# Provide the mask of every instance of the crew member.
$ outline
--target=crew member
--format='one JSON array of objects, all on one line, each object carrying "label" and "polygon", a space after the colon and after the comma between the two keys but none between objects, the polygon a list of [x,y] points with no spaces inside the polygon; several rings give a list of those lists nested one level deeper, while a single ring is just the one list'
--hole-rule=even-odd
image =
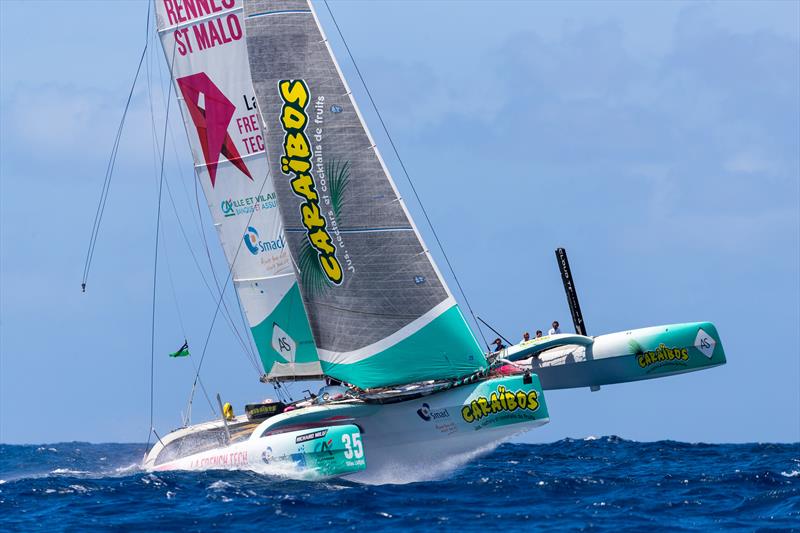
[{"label": "crew member", "polygon": [[231,421],[235,419],[235,417],[232,406],[229,402],[226,402],[223,406],[223,414],[224,418],[228,421]]},{"label": "crew member", "polygon": [[548,335],[560,334],[561,332],[558,321],[554,321],[553,320],[551,329],[548,331]]},{"label": "crew member", "polygon": [[520,342],[526,342],[530,340],[530,336],[529,332],[525,332],[523,335],[522,341]]},{"label": "crew member", "polygon": [[506,347],[502,342],[500,338],[496,338],[493,342],[495,346],[494,352],[498,352],[506,348]]},{"label": "crew member", "polygon": [[542,337],[542,330],[536,330],[536,331],[535,335],[537,339]]}]

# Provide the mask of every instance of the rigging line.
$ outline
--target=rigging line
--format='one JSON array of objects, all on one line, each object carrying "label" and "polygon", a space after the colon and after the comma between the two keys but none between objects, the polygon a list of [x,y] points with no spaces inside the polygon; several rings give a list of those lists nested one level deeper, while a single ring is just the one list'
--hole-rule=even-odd
[{"label": "rigging line", "polygon": [[[164,154],[166,147],[166,131],[168,126],[170,106],[171,84],[166,104],[164,131],[162,144],[157,206],[157,213],[155,242],[152,293],[151,324],[150,384],[150,428],[153,429],[154,425],[154,365],[155,343],[155,329],[157,282],[158,254],[161,216],[162,192],[164,180]],[[173,60],[174,62],[175,47],[173,49]]]},{"label": "rigging line", "polygon": [[[259,368],[256,355],[248,350],[249,344],[245,347],[245,342],[233,321],[229,310],[227,304],[223,298],[223,289],[220,285],[215,268],[214,268],[210,250],[205,234],[203,234],[203,242],[206,255],[213,279],[223,307],[223,316],[226,317],[232,330],[237,337],[245,353],[249,359],[259,377],[263,374]],[[195,201],[198,211],[198,215],[202,222],[202,215],[197,188],[199,179],[199,175],[196,174],[197,178],[195,181]],[[233,261],[230,267],[229,276],[232,271]],[[241,238],[239,243],[241,246]]]},{"label": "rigging line", "polygon": [[[180,179],[181,188],[183,192],[188,206],[191,206],[191,202],[186,185],[186,179],[180,157],[177,150],[177,143],[174,137],[174,130],[172,123],[169,129],[170,137],[170,141],[175,159],[176,165]],[[192,216],[193,221],[199,237],[203,238],[204,235],[201,226],[203,222],[196,217]],[[180,225],[180,219],[177,215],[177,208],[171,194],[169,186],[168,187],[168,192],[170,195],[172,205],[179,223]],[[189,244],[188,237],[184,237],[188,246]],[[158,70],[160,80],[161,78],[161,69]],[[190,208],[190,212],[194,215],[194,213]],[[193,169],[193,180],[195,174]],[[183,231],[184,235],[185,236],[187,232]],[[162,93],[164,92],[162,87]],[[198,267],[199,269],[199,262]]]},{"label": "rigging line", "polygon": [[[152,351],[152,337],[151,339],[151,351],[150,402],[150,413],[149,428],[145,450],[145,458],[150,445],[150,439],[154,433],[153,420],[153,374]],[[150,3],[148,2],[146,21],[145,45],[139,67],[141,69],[141,64],[145,57],[148,48],[150,32]],[[149,73],[148,71],[148,83],[147,87],[148,91],[148,98],[150,101],[151,117],[152,119],[152,99],[150,94]]]},{"label": "rigging line", "polygon": [[[198,367],[189,402],[190,407],[192,403],[197,380],[205,357],[211,333],[222,302],[225,291],[232,276],[234,266],[242,246],[243,239],[239,239],[235,253],[228,270],[228,274],[220,292],[220,298],[217,304],[213,318],[206,338]],[[271,175],[271,170],[268,165],[267,172],[259,190],[258,195],[262,194],[264,187]],[[245,227],[250,224],[255,211],[250,213]],[[212,411],[215,415],[216,413],[212,406]]]},{"label": "rigging line", "polygon": [[[85,293],[85,289],[91,265],[107,200],[123,129],[134,91],[148,47],[148,43],[146,39],[124,109],[115,137],[106,170],[100,198],[93,223],[90,239],[85,262],[82,280],[82,289]],[[148,22],[149,20],[149,2],[148,4]]]},{"label": "rigging line", "polygon": [[188,339],[186,331],[175,288],[169,256],[167,252],[169,247],[166,243],[166,234],[164,233],[163,228],[161,229],[163,245],[165,248],[164,254],[168,275],[168,279],[170,284],[171,292],[175,306],[181,330],[185,340]]},{"label": "rigging line", "polygon": [[[161,173],[162,183],[166,183],[168,195],[174,207],[174,202],[168,180],[163,181],[163,168],[165,164],[165,152],[166,134],[162,140],[162,151],[159,155],[158,148],[159,141],[155,123],[155,115],[153,106],[151,69],[153,64],[149,55],[148,58],[146,71],[148,78],[148,97],[150,106],[151,122],[151,131],[153,138],[154,162],[154,172],[161,166]],[[213,404],[203,383],[198,376],[197,380],[205,397],[213,412]],[[165,131],[169,124],[169,111],[170,97],[168,94],[165,100],[166,109]],[[191,358],[190,359],[193,367],[196,371],[197,367]],[[162,197],[160,193],[159,198],[159,218],[160,216],[160,202]],[[174,56],[175,50],[173,47],[173,52],[172,63],[174,63]],[[171,84],[168,89],[171,95],[172,86]],[[153,404],[151,396],[151,411]],[[190,417],[191,413],[186,416]],[[212,292],[212,298],[214,297]]]},{"label": "rigging line", "polygon": [[[245,342],[234,323],[229,310],[225,301],[223,299],[223,314],[228,320],[233,331],[238,338],[246,354],[250,359],[259,377],[263,374],[258,362],[258,356],[249,350],[244,346]],[[204,233],[203,236],[203,242],[205,251],[218,294],[222,297],[222,290],[213,263],[209,246]],[[199,174],[195,174],[197,179],[195,181],[195,202],[198,215],[202,223],[202,214],[199,201],[198,188]],[[252,216],[252,212],[246,224],[249,225]],[[229,273],[232,272],[233,262],[232,261]],[[240,302],[239,301],[240,313],[243,313]],[[241,245],[241,238],[238,245]],[[249,342],[246,346],[250,347]],[[235,262],[235,256],[233,261]]]},{"label": "rigging line", "polygon": [[[165,182],[168,197],[172,206],[174,215],[181,233],[195,265],[200,273],[201,277],[213,300],[216,296],[219,291],[218,282],[217,283],[217,293],[213,291],[202,270],[191,243],[186,232],[180,217],[178,211],[171,189],[168,177]],[[236,327],[230,314],[227,310],[223,313],[228,323],[234,334],[238,339],[243,350],[252,363],[255,356],[248,351],[248,347]],[[256,364],[255,369],[261,376],[261,374]]]},{"label": "rigging line", "polygon": [[[169,178],[165,182],[167,189],[168,197],[173,208],[173,213],[178,223],[178,226],[195,265],[212,299],[216,301],[216,297],[219,293],[219,287],[215,292],[208,281],[203,271],[180,218],[178,212],[169,184]],[[250,356],[251,361],[254,356],[248,352],[245,346],[240,334],[233,323],[233,320],[229,313],[223,313],[226,317],[228,324],[235,336],[237,336],[245,354]]]},{"label": "rigging line", "polygon": [[[247,331],[249,327],[245,316],[244,309],[239,293],[235,289],[234,294],[239,310],[239,315],[241,319],[243,330]],[[254,342],[252,335],[245,334],[246,341],[250,351],[254,353],[257,349]],[[259,376],[259,378],[265,374],[262,366],[258,364],[261,358],[254,357],[255,364],[255,368]]]},{"label": "rigging line", "polygon": [[[179,215],[177,206],[174,199],[169,182],[168,176],[165,182],[166,188],[171,205],[182,236],[205,285],[213,300],[219,292],[218,280],[214,279],[217,286],[216,294],[206,278],[195,253],[194,249]],[[249,346],[243,339],[226,307],[223,313],[231,330],[238,339],[241,346],[246,356],[253,362],[256,356],[248,350]],[[170,138],[173,143],[173,147],[177,159],[177,151],[175,148],[174,138],[171,134]],[[255,370],[261,375],[256,363]],[[201,229],[201,238],[205,239]],[[182,171],[178,170],[182,175]]]},{"label": "rigging line", "polygon": [[[237,338],[243,351],[259,377],[263,374],[260,368],[257,356],[249,342],[244,339],[242,334],[238,329],[231,315],[227,303],[223,301],[223,314],[229,327]],[[169,178],[165,181],[167,193],[183,237],[201,276],[213,299],[215,295],[204,275],[178,213],[169,182]],[[205,236],[201,229],[202,215],[200,215],[200,223],[195,219],[201,238],[204,243],[218,294],[220,292],[219,283],[210,256]],[[172,132],[172,128],[169,128],[170,138],[175,156],[178,163],[178,170],[183,179],[183,174],[177,152],[176,144]],[[164,79],[159,68],[158,73],[160,82],[159,87],[163,98],[164,94]],[[157,144],[157,134],[154,120],[152,120],[154,140]],[[195,179],[195,193],[198,206],[198,215],[200,212],[197,196],[197,184]],[[188,195],[184,184],[185,178],[182,182],[184,193],[188,199]],[[170,79],[172,79],[172,66],[168,65],[170,73]],[[243,312],[240,306],[240,315],[244,324]],[[168,90],[172,91],[172,85],[170,81]],[[152,117],[152,98],[151,100],[151,119]],[[162,158],[166,156],[164,151]],[[154,40],[158,37],[154,35]]]},{"label": "rigging line", "polygon": [[487,343],[468,298],[447,255],[438,235],[420,198],[408,171],[389,132],[385,122],[358,66],[347,42],[335,18],[327,0],[323,0],[332,20],[363,86],[373,107],[390,144],[416,199],[427,222],[440,249],[453,278],[462,296],[482,338],[485,345]]}]

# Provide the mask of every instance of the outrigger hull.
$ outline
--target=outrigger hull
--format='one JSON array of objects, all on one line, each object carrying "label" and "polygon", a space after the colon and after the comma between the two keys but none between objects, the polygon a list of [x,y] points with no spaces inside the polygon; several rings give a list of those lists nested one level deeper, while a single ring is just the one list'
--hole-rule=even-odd
[{"label": "outrigger hull", "polygon": [[[263,470],[306,479],[342,477],[364,482],[401,483],[427,479],[458,466],[516,434],[547,423],[550,417],[537,376],[516,375],[489,379],[416,398],[387,404],[371,403],[352,399],[303,408],[274,416],[254,426],[241,417],[231,427],[232,432],[239,430],[248,434],[227,446],[218,444],[222,429],[222,422],[211,422],[175,431],[156,443],[145,459],[144,468],[150,470],[201,470],[219,468]],[[211,446],[203,452],[180,455],[179,439],[191,439],[196,443],[208,438]]]},{"label": "outrigger hull", "polygon": [[552,338],[542,339],[547,342],[547,349],[538,351],[529,346],[524,347],[525,351],[513,347],[508,350],[524,354],[528,358],[516,361],[522,368],[538,373],[544,390],[590,387],[658,378],[715,367],[726,363],[726,356],[716,327],[711,322],[694,322],[644,328],[598,336],[593,338],[574,335],[558,335],[553,337],[562,338],[561,346],[553,342]]}]

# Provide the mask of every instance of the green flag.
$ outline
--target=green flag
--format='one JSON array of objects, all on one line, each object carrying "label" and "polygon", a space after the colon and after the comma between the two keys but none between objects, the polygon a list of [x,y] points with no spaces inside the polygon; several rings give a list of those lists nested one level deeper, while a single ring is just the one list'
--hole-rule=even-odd
[{"label": "green flag", "polygon": [[185,357],[190,355],[189,349],[188,346],[188,341],[185,341],[184,343],[178,351],[169,354],[170,357]]}]

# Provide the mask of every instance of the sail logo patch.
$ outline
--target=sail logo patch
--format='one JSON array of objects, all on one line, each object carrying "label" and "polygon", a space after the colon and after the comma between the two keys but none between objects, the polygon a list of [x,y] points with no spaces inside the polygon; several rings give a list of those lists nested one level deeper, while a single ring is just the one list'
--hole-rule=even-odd
[{"label": "sail logo patch", "polygon": [[283,155],[280,160],[281,169],[284,174],[291,177],[291,187],[294,194],[304,200],[299,210],[308,241],[316,252],[319,263],[326,278],[335,285],[341,284],[343,277],[343,269],[336,255],[336,247],[327,229],[327,221],[320,209],[317,187],[312,170],[312,162],[313,152],[308,138],[305,132],[308,121],[306,109],[310,99],[309,89],[303,80],[283,80],[278,83],[279,92],[283,103],[280,115],[280,123],[285,133],[283,145]]},{"label": "sail logo patch", "polygon": [[272,347],[277,352],[289,363],[295,363],[296,344],[289,334],[287,333],[275,323],[273,325]]},{"label": "sail logo patch", "polygon": [[282,236],[277,239],[268,241],[262,241],[256,228],[249,225],[243,237],[243,241],[249,252],[253,255],[258,255],[260,252],[275,251],[283,249],[285,244]]},{"label": "sail logo patch", "polygon": [[695,339],[694,346],[709,359],[712,358],[716,343],[713,337],[712,337],[702,329],[699,330]]},{"label": "sail logo patch", "polygon": [[271,209],[277,207],[276,193],[261,194],[254,196],[242,197],[237,199],[229,198],[221,201],[220,205],[220,209],[224,217],[232,217],[244,214],[248,215],[254,212]]},{"label": "sail logo patch", "polygon": [[201,72],[175,79],[179,88],[190,116],[195,126],[201,146],[206,166],[208,170],[212,187],[215,186],[217,167],[221,156],[223,156],[252,181],[253,177],[241,157],[228,131],[228,127],[236,110],[235,106],[211,80],[205,72]]}]

